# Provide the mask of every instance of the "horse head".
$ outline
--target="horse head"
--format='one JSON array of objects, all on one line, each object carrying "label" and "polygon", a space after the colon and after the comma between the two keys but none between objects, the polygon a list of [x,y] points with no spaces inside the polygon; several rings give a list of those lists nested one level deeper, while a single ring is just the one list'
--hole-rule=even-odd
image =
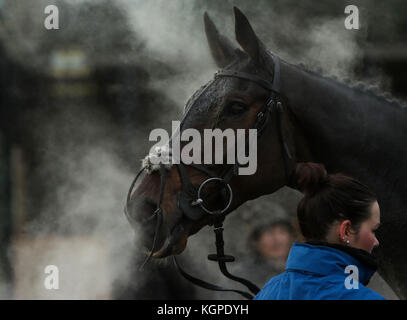
[{"label": "horse head", "polygon": [[[149,247],[154,242],[151,256],[158,258],[181,253],[186,246],[188,236],[197,232],[204,226],[213,224],[213,212],[228,214],[246,201],[274,192],[288,183],[296,158],[291,126],[282,99],[276,107],[276,101],[269,101],[278,95],[278,89],[273,89],[277,84],[279,71],[278,58],[268,51],[263,43],[259,40],[245,15],[238,9],[234,7],[235,21],[235,36],[240,47],[234,46],[230,40],[220,33],[206,12],[204,16],[205,30],[211,54],[220,70],[211,81],[194,93],[187,103],[180,127],[180,132],[193,128],[202,133],[206,129],[232,129],[234,133],[239,129],[249,129],[254,128],[263,132],[257,138],[257,167],[254,173],[246,175],[229,174],[237,168],[229,163],[217,164],[203,164],[196,166],[186,164],[161,166],[156,170],[152,170],[143,179],[134,192],[129,191],[127,210],[127,216],[131,224],[138,225],[144,220],[143,228],[144,244]],[[209,177],[223,177],[209,182]],[[199,187],[203,187],[201,194],[197,197]],[[238,147],[238,139],[235,139],[235,151]],[[152,223],[157,218],[161,223]],[[197,203],[198,198],[205,203]],[[225,172],[228,177],[225,182]]]}]

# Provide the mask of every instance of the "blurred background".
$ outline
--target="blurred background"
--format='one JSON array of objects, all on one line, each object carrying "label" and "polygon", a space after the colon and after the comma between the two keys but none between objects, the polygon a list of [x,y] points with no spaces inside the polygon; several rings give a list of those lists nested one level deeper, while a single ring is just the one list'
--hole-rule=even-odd
[{"label": "blurred background", "polygon": [[[221,32],[234,40],[232,7],[236,5],[246,14],[261,40],[274,52],[290,63],[303,63],[309,68],[354,85],[367,85],[371,88],[401,99],[407,97],[407,2],[400,0],[372,1],[250,0],[183,0],[0,0],[0,299],[239,299],[236,294],[215,293],[194,287],[178,275],[170,260],[149,263],[143,272],[137,272],[137,265],[143,257],[137,242],[137,235],[126,221],[123,210],[127,190],[144,156],[152,145],[148,140],[149,132],[156,127],[170,129],[172,120],[180,119],[186,101],[200,86],[209,81],[217,69],[210,57],[203,26],[203,13],[207,10]],[[229,216],[225,223],[226,252],[238,257],[231,268],[236,274],[254,280],[261,288],[267,279],[283,270],[288,248],[299,237],[295,217],[300,194],[284,187],[279,192],[247,203]],[[206,260],[207,254],[215,251],[213,231],[205,227],[200,233],[190,238],[187,250],[179,257],[182,267],[196,276],[220,285],[239,287],[223,279],[215,263]],[[344,9],[350,3],[359,7],[360,30],[346,30]],[[48,30],[44,27],[45,7],[51,4],[59,8],[59,30]],[[47,290],[44,286],[46,265],[56,265],[59,270],[59,290]],[[397,298],[383,280],[376,274],[369,286],[389,298]]]}]

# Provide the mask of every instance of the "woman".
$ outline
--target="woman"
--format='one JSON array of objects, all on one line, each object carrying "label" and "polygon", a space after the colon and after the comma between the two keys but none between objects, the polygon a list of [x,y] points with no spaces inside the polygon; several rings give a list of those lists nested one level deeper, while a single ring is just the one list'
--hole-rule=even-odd
[{"label": "woman", "polygon": [[375,195],[369,188],[353,178],[340,174],[328,175],[323,165],[314,163],[299,163],[296,168],[296,176],[298,188],[304,195],[297,208],[297,213],[300,229],[306,241],[305,243],[294,243],[290,251],[286,265],[286,271],[268,281],[265,286],[255,298],[256,300],[319,299],[352,299],[356,300],[385,299],[381,295],[365,287],[376,270],[377,266],[371,254],[372,249],[380,244],[374,234],[380,224],[380,210]]}]

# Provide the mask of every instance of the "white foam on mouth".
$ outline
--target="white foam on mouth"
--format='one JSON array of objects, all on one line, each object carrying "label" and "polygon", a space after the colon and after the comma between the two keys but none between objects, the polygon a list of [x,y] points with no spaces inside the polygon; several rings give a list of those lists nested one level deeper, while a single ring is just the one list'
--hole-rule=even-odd
[{"label": "white foam on mouth", "polygon": [[147,174],[151,174],[152,172],[157,171],[159,170],[161,165],[165,165],[164,166],[168,171],[172,166],[172,153],[170,148],[168,144],[164,145],[155,147],[152,152],[149,153],[142,161],[142,168],[146,169]]}]

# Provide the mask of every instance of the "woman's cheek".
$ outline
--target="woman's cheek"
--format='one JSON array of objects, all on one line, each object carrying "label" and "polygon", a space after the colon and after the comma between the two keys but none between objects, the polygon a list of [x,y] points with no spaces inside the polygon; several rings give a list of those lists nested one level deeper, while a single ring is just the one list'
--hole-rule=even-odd
[{"label": "woman's cheek", "polygon": [[371,252],[373,249],[375,242],[375,234],[370,230],[364,230],[360,238],[360,247],[366,251]]}]

